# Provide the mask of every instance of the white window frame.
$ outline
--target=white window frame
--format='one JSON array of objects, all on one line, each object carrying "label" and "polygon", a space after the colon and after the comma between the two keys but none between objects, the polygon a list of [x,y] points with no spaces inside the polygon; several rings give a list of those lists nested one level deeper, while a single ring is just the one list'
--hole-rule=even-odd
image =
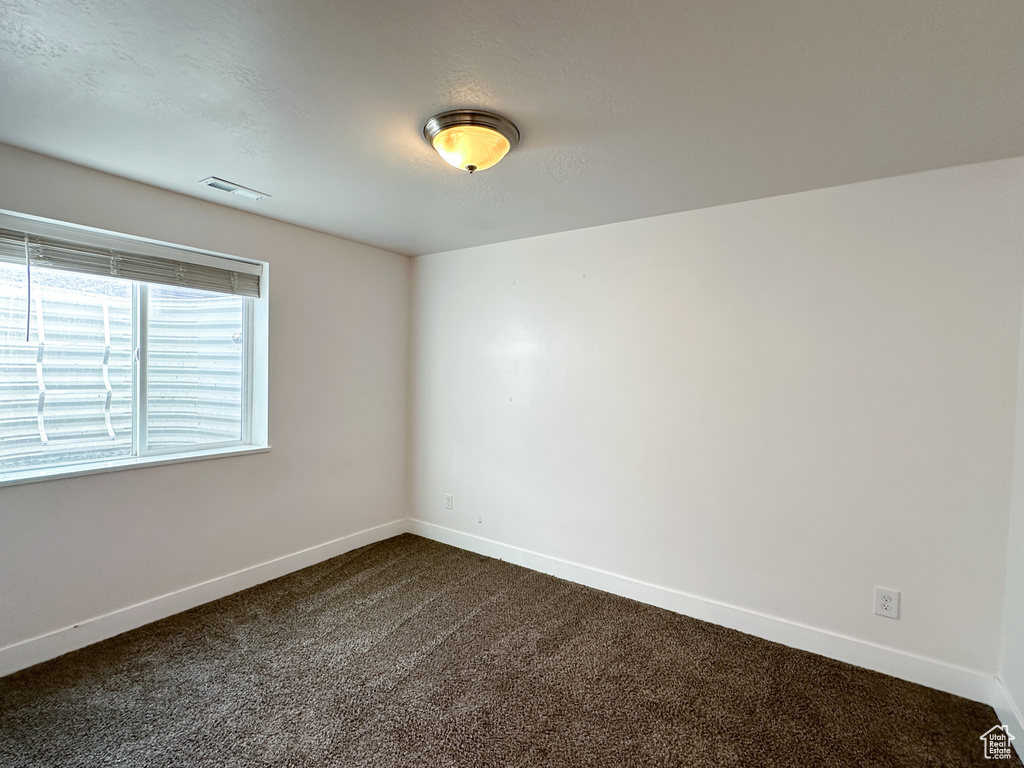
[{"label": "white window frame", "polygon": [[[136,376],[133,386],[133,456],[67,465],[3,472],[0,466],[0,487],[139,467],[170,464],[266,452],[270,450],[269,433],[269,263],[250,259],[0,209],[0,228],[19,231],[31,235],[61,239],[95,247],[123,250],[169,260],[220,266],[230,262],[250,271],[257,266],[261,270],[259,295],[246,302],[243,335],[253,341],[243,377],[246,384],[242,394],[242,440],[206,445],[196,449],[173,448],[149,450],[144,429],[140,429],[146,407],[145,376]],[[136,347],[139,351],[139,369],[148,366],[146,323],[148,319],[148,285],[136,282]]]}]

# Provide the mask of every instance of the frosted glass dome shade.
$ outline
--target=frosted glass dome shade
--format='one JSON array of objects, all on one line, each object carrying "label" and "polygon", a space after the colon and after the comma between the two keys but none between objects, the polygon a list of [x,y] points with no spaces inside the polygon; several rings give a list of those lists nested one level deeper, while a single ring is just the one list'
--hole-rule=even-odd
[{"label": "frosted glass dome shade", "polygon": [[505,118],[495,114],[472,110],[456,110],[432,117],[424,127],[424,136],[444,160],[452,166],[471,173],[491,167],[501,160],[518,142],[519,134],[515,126]]},{"label": "frosted glass dome shade", "polygon": [[457,168],[471,172],[488,168],[500,161],[507,153],[511,147],[510,142],[498,132],[482,126],[459,126],[442,130],[433,140],[433,146],[445,161]]}]

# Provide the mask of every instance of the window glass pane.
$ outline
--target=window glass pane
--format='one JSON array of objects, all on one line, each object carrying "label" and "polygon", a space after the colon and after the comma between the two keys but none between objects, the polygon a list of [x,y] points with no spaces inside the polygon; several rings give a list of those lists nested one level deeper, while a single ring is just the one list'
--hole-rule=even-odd
[{"label": "window glass pane", "polygon": [[132,369],[133,337],[131,284],[125,281],[36,268],[32,272],[32,326],[28,343],[25,338],[27,292],[24,266],[0,263],[0,469],[9,470],[54,466],[128,456],[132,450]]},{"label": "window glass pane", "polygon": [[245,331],[245,298],[173,287],[150,285],[149,290],[148,343],[148,446],[150,450],[238,441],[243,437],[243,401],[246,346]]}]

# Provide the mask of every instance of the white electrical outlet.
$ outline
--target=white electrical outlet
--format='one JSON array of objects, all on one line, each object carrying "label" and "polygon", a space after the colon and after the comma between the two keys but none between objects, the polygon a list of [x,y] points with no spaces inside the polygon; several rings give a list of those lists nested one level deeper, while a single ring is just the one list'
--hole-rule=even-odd
[{"label": "white electrical outlet", "polygon": [[883,616],[894,619],[898,619],[900,614],[900,591],[896,590],[888,589],[876,586],[874,590],[874,613]]},{"label": "white electrical outlet", "polygon": [[453,494],[445,494],[445,510],[453,510]]}]

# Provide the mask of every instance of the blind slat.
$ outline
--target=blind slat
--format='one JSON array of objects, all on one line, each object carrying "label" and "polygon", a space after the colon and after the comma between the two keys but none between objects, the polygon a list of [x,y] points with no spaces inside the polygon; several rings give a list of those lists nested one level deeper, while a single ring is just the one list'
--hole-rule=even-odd
[{"label": "blind slat", "polygon": [[[249,297],[259,297],[261,275],[252,271],[252,265],[246,262],[244,271],[233,269],[235,263],[226,258],[215,259],[219,264],[201,264],[186,260],[179,261],[118,249],[108,249],[75,242],[28,234],[31,266],[136,281],[183,287]],[[0,229],[0,261],[23,263],[26,233],[7,229]]]}]

